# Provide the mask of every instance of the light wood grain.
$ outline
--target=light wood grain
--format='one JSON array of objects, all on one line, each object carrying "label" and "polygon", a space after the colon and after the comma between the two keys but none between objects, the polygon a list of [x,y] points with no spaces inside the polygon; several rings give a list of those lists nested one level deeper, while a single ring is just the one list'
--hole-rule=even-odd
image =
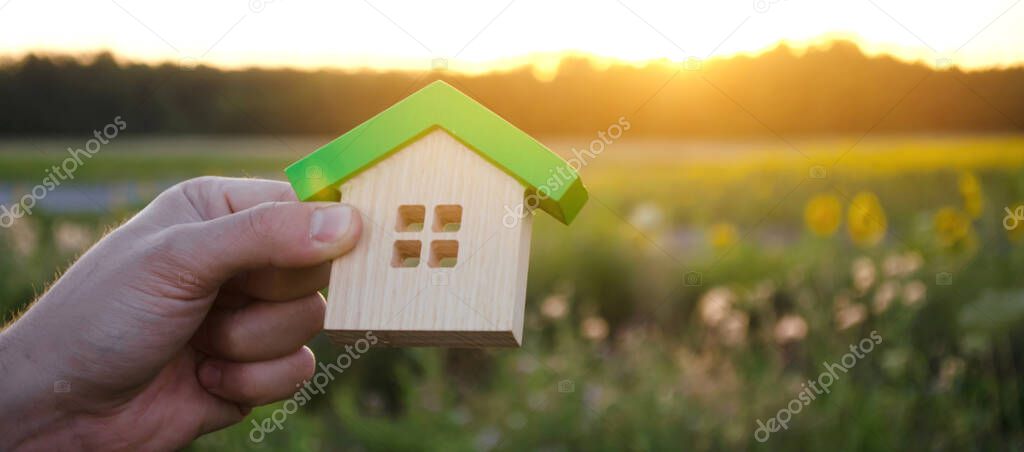
[{"label": "light wood grain", "polygon": [[[337,343],[352,343],[369,331],[381,338],[380,345],[472,347],[521,345],[532,216],[527,215],[510,227],[503,224],[502,217],[522,204],[526,187],[438,128],[354,177],[341,186],[341,201],[355,206],[363,215],[364,233],[355,250],[333,262],[325,326],[329,336]],[[411,268],[396,267],[395,242],[418,239],[422,244],[418,265]],[[422,230],[408,232],[401,229],[399,206],[425,206]],[[461,224],[455,233],[435,224],[439,205],[446,219],[454,215],[452,206],[461,206]],[[441,263],[431,258],[432,248],[443,254],[453,253],[453,241],[457,241],[457,260],[453,268],[432,267]],[[403,263],[409,252],[407,242],[402,249]]]}]

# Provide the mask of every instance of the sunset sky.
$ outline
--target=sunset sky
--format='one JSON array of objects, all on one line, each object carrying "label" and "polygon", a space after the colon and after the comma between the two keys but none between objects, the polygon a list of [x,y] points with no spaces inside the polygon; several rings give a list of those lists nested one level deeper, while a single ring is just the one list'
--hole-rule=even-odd
[{"label": "sunset sky", "polygon": [[286,0],[184,1],[98,0],[77,1],[0,0],[0,55],[17,57],[27,52],[76,53],[110,50],[125,60],[200,63],[229,67],[266,66],[428,69],[433,58],[445,57],[453,70],[478,71],[527,62],[541,64],[569,51],[636,62],[664,58],[672,60],[760,52],[785,40],[798,47],[831,38],[855,39],[869,54],[885,53],[933,64],[942,58],[964,68],[1015,65],[1024,62],[1024,9],[1019,0],[932,1],[915,0],[766,0],[661,2],[634,0],[563,1],[511,0],[465,2],[368,0],[342,2]]}]

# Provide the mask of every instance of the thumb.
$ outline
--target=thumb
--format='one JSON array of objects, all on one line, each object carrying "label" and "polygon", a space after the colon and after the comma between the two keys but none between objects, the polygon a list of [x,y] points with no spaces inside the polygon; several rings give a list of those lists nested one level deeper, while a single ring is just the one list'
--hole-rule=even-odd
[{"label": "thumb", "polygon": [[189,265],[196,273],[194,282],[205,287],[216,287],[239,272],[260,267],[293,268],[311,267],[343,255],[354,247],[361,233],[362,227],[359,213],[349,205],[332,203],[269,202],[228,215],[204,222],[181,225],[180,243],[184,244]]}]

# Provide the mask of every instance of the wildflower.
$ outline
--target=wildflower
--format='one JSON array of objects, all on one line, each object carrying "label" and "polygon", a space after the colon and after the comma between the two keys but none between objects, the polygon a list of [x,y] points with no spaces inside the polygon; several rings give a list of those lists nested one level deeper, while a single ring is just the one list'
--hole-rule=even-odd
[{"label": "wildflower", "polygon": [[899,284],[894,281],[885,281],[879,286],[874,295],[873,304],[873,311],[877,314],[885,312],[889,307],[899,292]]},{"label": "wildflower", "polygon": [[861,304],[853,304],[840,310],[836,314],[836,322],[840,330],[845,330],[862,322],[866,317],[867,308]]},{"label": "wildflower", "polygon": [[891,254],[887,255],[883,262],[882,266],[884,275],[888,277],[902,277],[907,276],[917,271],[923,263],[923,259],[920,254],[912,251],[902,254]]},{"label": "wildflower", "polygon": [[658,205],[652,202],[643,202],[635,207],[631,212],[629,216],[629,223],[640,230],[649,231],[660,229],[664,222],[664,215]]},{"label": "wildflower", "polygon": [[828,194],[818,194],[809,200],[805,207],[804,214],[804,220],[808,229],[818,236],[827,237],[833,235],[841,222],[842,208],[840,201],[836,196]]},{"label": "wildflower", "polygon": [[739,311],[731,311],[727,317],[723,320],[719,329],[719,335],[723,343],[733,346],[740,345],[746,340],[749,318],[745,312]]},{"label": "wildflower", "polygon": [[777,343],[782,344],[801,340],[805,338],[808,330],[807,322],[800,316],[791,314],[783,317],[776,323],[773,334]]},{"label": "wildflower", "polygon": [[961,193],[973,193],[980,192],[980,184],[976,176],[970,172],[962,172],[958,179],[958,187]]},{"label": "wildflower", "polygon": [[901,273],[903,264],[901,256],[897,254],[888,254],[883,261],[881,266],[883,270],[883,274],[888,277],[896,277]]},{"label": "wildflower", "polygon": [[542,315],[550,319],[557,320],[565,317],[568,312],[568,307],[567,296],[560,294],[554,294],[547,297],[542,303],[541,310]]},{"label": "wildflower", "polygon": [[884,211],[877,197],[869,192],[861,192],[854,197],[849,207],[847,215],[847,224],[848,232],[853,242],[862,247],[870,247],[876,245],[884,238],[887,226],[887,219]]},{"label": "wildflower", "polygon": [[984,202],[980,184],[976,176],[972,173],[968,172],[963,172],[958,179],[958,187],[964,203],[964,208],[967,214],[973,219],[979,218],[982,212],[984,206]]},{"label": "wildflower", "polygon": [[738,240],[738,236],[736,228],[732,224],[726,223],[717,223],[711,226],[709,234],[709,240],[712,246],[716,249],[723,249],[728,248],[735,244]]},{"label": "wildflower", "polygon": [[591,316],[584,319],[581,325],[584,337],[595,342],[603,340],[607,337],[609,328],[607,323],[603,318],[595,316]]},{"label": "wildflower", "polygon": [[973,232],[970,217],[953,207],[944,207],[937,212],[934,218],[934,225],[937,238],[942,246],[949,248],[970,242]]},{"label": "wildflower", "polygon": [[699,310],[702,321],[709,327],[715,327],[725,319],[731,309],[735,296],[732,291],[727,288],[721,287],[717,287],[711,289],[703,295],[699,303]]},{"label": "wildflower", "polygon": [[844,330],[863,322],[867,316],[867,309],[863,304],[857,303],[850,303],[846,297],[837,297],[836,304],[835,321],[839,330]]},{"label": "wildflower", "polygon": [[967,213],[972,219],[976,219],[980,217],[982,213],[984,202],[980,194],[974,194],[970,195],[964,195],[964,208]]},{"label": "wildflower", "polygon": [[862,293],[866,292],[874,283],[876,278],[876,270],[874,265],[870,258],[866,257],[859,257],[853,261],[851,268],[851,272],[855,289]]},{"label": "wildflower", "polygon": [[924,298],[928,287],[922,282],[917,279],[906,284],[903,290],[902,300],[904,305],[911,306],[918,305]]}]

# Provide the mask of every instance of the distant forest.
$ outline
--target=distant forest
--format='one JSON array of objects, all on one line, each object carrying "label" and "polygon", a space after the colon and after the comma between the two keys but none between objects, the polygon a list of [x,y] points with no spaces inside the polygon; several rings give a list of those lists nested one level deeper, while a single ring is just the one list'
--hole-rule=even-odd
[{"label": "distant forest", "polygon": [[155,66],[125,62],[105,53],[86,58],[32,55],[0,65],[0,135],[53,135],[91,132],[119,115],[127,120],[133,133],[288,134],[336,134],[346,131],[427,83],[440,78],[464,91],[531,134],[594,134],[624,115],[634,125],[630,134],[647,136],[702,137],[846,133],[1015,132],[1024,131],[1024,71],[1021,67],[970,72],[953,69],[939,70],[886,57],[866,57],[853,43],[836,42],[826,47],[796,53],[783,45],[759,56],[709,60],[698,67],[661,61],[640,68],[623,65],[599,69],[583,58],[565,58],[552,80],[538,80],[530,67],[472,76],[431,70],[425,72],[261,69],[225,70],[203,66],[187,69],[168,64]]}]

